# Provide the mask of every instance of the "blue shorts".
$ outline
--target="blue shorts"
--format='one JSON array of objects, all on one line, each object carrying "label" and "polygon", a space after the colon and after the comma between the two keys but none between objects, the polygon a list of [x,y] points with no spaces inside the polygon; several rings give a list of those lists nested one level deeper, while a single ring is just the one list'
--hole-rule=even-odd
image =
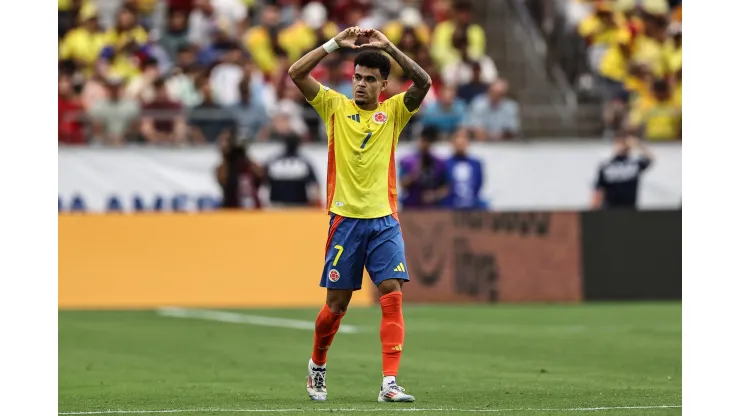
[{"label": "blue shorts", "polygon": [[326,247],[325,260],[320,286],[332,289],[358,290],[362,287],[363,267],[367,269],[369,275],[376,286],[385,280],[392,279],[410,280],[406,264],[404,244],[400,225],[395,214],[379,218],[367,219],[349,218],[331,213],[328,239]]}]

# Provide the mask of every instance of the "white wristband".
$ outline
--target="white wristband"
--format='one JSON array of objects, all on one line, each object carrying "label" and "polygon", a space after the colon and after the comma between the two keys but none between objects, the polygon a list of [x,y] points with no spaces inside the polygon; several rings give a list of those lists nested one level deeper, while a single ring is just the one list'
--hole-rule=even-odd
[{"label": "white wristband", "polygon": [[331,53],[341,48],[335,39],[336,38],[332,38],[323,45],[324,50],[328,53]]}]

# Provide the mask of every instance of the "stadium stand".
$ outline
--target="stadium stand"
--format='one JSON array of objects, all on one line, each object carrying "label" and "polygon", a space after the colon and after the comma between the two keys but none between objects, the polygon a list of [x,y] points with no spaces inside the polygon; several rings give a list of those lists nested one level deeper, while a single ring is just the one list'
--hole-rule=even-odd
[{"label": "stadium stand", "polygon": [[[91,0],[59,0],[59,143],[117,145],[132,143],[179,145],[214,143],[230,135],[249,141],[270,141],[273,118],[289,115],[290,130],[307,142],[326,140],[322,123],[287,78],[287,68],[302,55],[351,25],[379,28],[404,51],[427,69],[435,82],[418,117],[414,118],[403,139],[417,137],[424,125],[443,125],[447,137],[463,127],[479,140],[516,140],[540,137],[589,137],[629,130],[650,140],[676,140],[681,138],[681,1],[655,0],[508,0],[489,2],[470,0]],[[352,53],[344,52],[327,59],[313,74],[318,80],[347,95],[351,95]],[[487,128],[493,134],[481,134],[481,121],[473,118],[488,106],[507,115]],[[396,65],[384,98],[404,90],[411,83]],[[179,127],[166,134],[152,134],[153,125]],[[496,103],[503,85],[508,85],[503,111]],[[211,127],[232,125],[219,135]]]}]

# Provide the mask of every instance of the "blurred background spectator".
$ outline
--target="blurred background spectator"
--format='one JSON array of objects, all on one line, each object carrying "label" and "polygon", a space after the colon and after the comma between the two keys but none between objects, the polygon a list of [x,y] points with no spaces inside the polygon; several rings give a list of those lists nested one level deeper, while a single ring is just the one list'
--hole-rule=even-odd
[{"label": "blurred background spectator", "polygon": [[81,121],[83,117],[84,107],[75,88],[69,75],[60,75],[58,83],[58,126],[59,142],[70,144],[80,144],[85,143],[84,131],[84,127]]},{"label": "blurred background spectator", "polygon": [[445,162],[433,154],[432,146],[438,138],[438,130],[434,127],[429,126],[424,128],[418,140],[417,153],[404,157],[400,162],[400,183],[402,191],[401,201],[404,209],[417,209],[441,207],[444,200],[448,194],[448,175]]},{"label": "blurred background spectator", "polygon": [[490,83],[485,81],[482,76],[482,69],[479,62],[473,62],[470,66],[470,78],[467,82],[461,83],[457,91],[458,97],[464,101],[466,105],[470,104],[474,99],[483,94],[485,94],[489,87]]},{"label": "blurred background spectator", "polygon": [[99,144],[122,145],[129,141],[136,141],[138,137],[138,119],[141,113],[141,106],[136,100],[122,96],[123,80],[113,78],[108,80],[107,89],[107,97],[94,102],[90,110],[90,118],[92,122],[92,141]]},{"label": "blurred background spectator", "polygon": [[520,130],[519,107],[515,101],[508,97],[508,84],[504,79],[499,79],[490,85],[487,95],[481,95],[472,102],[468,113],[467,126],[473,130],[476,139],[482,141],[488,140],[495,141],[512,139],[518,136]]},{"label": "blurred background spectator", "polygon": [[670,85],[664,80],[654,80],[652,86],[651,94],[640,97],[634,102],[630,118],[630,129],[633,134],[637,134],[648,140],[657,141],[662,141],[680,139],[682,135],[681,121],[682,117],[681,104],[675,100],[671,93]]},{"label": "blurred background spectator", "polygon": [[230,114],[226,115],[222,113],[222,116],[231,116],[235,121],[237,128],[237,138],[242,141],[249,140],[262,140],[266,139],[270,122],[268,115],[263,103],[260,98],[253,93],[252,78],[246,77],[240,81],[238,88],[239,96],[239,100],[234,106],[230,107]]},{"label": "blurred background spectator", "polygon": [[291,133],[281,136],[285,147],[282,154],[268,161],[265,165],[265,181],[269,189],[269,195],[270,205],[274,207],[321,207],[319,184],[313,167],[310,161],[299,153],[301,141],[300,136]]},{"label": "blurred background spectator", "polygon": [[469,59],[477,60],[484,56],[486,47],[485,32],[480,25],[473,23],[473,5],[471,1],[460,0],[454,3],[452,17],[442,22],[436,26],[433,35],[431,51],[436,64],[441,68],[459,61]]},{"label": "blurred background spectator", "polygon": [[170,99],[164,79],[160,78],[154,81],[154,99],[143,107],[141,123],[141,132],[145,141],[152,144],[184,144],[186,139],[187,126],[183,109],[180,104]]},{"label": "blurred background spectator", "polygon": [[249,157],[247,148],[244,142],[236,140],[231,134],[220,143],[222,159],[215,171],[216,179],[222,190],[222,207],[229,209],[258,209],[262,206],[259,195],[259,189],[263,180],[263,168]]},{"label": "blurred background spectator", "polygon": [[212,91],[211,85],[207,82],[200,82],[200,93],[202,97],[202,103],[191,109],[188,120],[190,135],[194,143],[202,144],[207,143],[219,143],[231,139],[230,135],[236,131],[236,127],[233,119],[224,116],[224,108],[215,102]]},{"label": "blurred background spectator", "polygon": [[445,201],[445,206],[454,209],[486,209],[487,207],[480,197],[480,193],[483,185],[484,178],[482,162],[477,158],[470,156],[468,152],[469,142],[469,132],[465,129],[458,129],[454,135],[452,142],[454,151],[452,156],[446,161],[446,169],[449,176],[448,182],[449,186],[449,193]]},{"label": "blurred background spectator", "polygon": [[[602,164],[599,168],[592,198],[592,209],[636,209],[639,184],[642,174],[653,164],[653,155],[637,138],[622,132],[615,137],[614,144],[614,154],[612,158]],[[633,154],[633,151],[639,152],[636,158]]]},{"label": "blurred background spectator", "polygon": [[454,85],[447,85],[440,91],[440,95],[437,101],[427,106],[422,116],[422,122],[424,126],[433,126],[440,132],[443,138],[448,138],[455,132],[462,123],[465,117],[466,109],[464,102],[457,98],[457,91]]},{"label": "blurred background spectator", "polygon": [[347,76],[346,70],[343,65],[343,61],[339,58],[335,59],[327,60],[325,64],[326,72],[326,76],[323,85],[324,85],[350,98],[353,96],[353,89],[351,80]]}]

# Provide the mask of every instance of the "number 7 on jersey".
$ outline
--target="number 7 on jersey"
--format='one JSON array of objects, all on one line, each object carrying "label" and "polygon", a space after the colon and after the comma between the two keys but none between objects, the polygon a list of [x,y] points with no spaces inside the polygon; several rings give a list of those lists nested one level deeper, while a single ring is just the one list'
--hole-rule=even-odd
[{"label": "number 7 on jersey", "polygon": [[361,145],[361,149],[364,149],[366,145],[372,134],[372,132],[368,132],[367,135]]}]

